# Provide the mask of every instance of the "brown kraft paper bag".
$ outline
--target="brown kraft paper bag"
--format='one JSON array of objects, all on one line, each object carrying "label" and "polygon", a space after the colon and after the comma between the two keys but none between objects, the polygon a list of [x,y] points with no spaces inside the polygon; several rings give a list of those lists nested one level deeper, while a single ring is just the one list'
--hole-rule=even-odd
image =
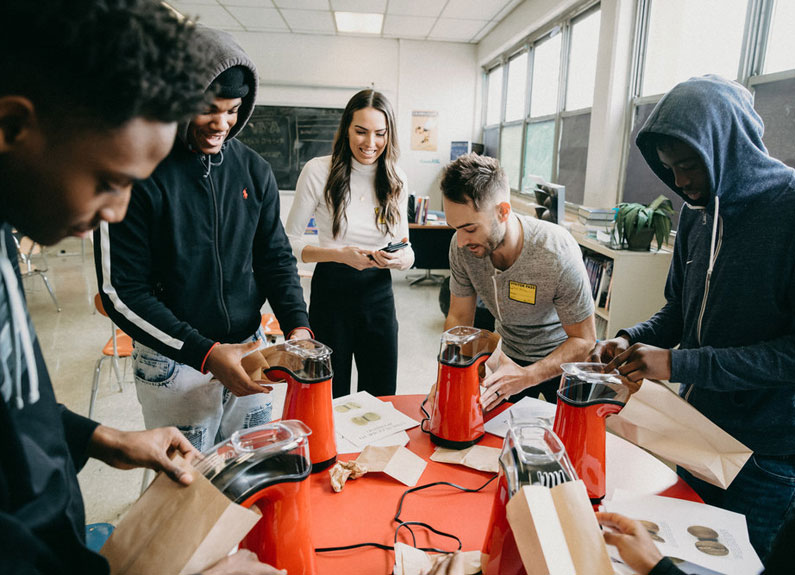
[{"label": "brown kraft paper bag", "polygon": [[259,514],[233,503],[202,475],[195,471],[193,481],[188,487],[178,483],[160,472],[150,486],[126,514],[103,547],[100,552],[109,561],[112,575],[156,574],[161,575],[187,575],[200,572],[226,556],[251,529],[260,518]]},{"label": "brown kraft paper bag", "polygon": [[597,521],[583,482],[579,480],[561,484],[551,489],[540,485],[525,486],[511,498],[506,507],[507,518],[512,530],[527,575],[613,575],[614,571]]},{"label": "brown kraft paper bag", "polygon": [[687,469],[693,475],[713,485],[726,489],[752,455],[752,451],[712,422],[677,394],[662,384],[654,381],[644,380],[639,390],[633,394],[620,413],[607,417],[607,427],[614,433],[663,459]]}]

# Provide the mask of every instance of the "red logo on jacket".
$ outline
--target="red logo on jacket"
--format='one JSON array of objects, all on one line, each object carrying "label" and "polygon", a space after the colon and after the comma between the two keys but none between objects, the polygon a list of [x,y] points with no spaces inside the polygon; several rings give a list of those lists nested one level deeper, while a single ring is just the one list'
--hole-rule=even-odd
[{"label": "red logo on jacket", "polygon": [[248,197],[247,188],[244,188],[243,192],[242,193],[244,199],[247,199]]}]

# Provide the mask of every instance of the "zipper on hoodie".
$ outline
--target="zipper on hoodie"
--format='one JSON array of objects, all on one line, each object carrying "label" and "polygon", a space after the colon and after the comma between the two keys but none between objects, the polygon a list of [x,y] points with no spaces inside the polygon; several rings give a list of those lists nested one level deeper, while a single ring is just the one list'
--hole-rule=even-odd
[{"label": "zipper on hoodie", "polygon": [[[220,217],[215,188],[209,173],[205,175],[208,181],[213,202],[214,212],[214,230],[215,236],[214,247],[214,251],[219,272],[219,283],[220,301],[227,325],[227,334],[231,333],[231,322],[228,310],[225,304],[223,284],[223,278],[222,261],[220,256],[219,247],[220,240],[219,235],[219,221]],[[208,162],[212,162],[208,156]]]}]

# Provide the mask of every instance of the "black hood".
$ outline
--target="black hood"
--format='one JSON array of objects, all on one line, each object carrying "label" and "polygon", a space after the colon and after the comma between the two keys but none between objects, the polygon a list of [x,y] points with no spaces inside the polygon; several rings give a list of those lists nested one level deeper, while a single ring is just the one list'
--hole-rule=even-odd
[{"label": "black hood", "polygon": [[[253,62],[229,33],[215,29],[197,26],[198,33],[196,41],[202,43],[206,51],[210,56],[213,66],[204,83],[205,89],[209,88],[215,79],[226,70],[235,66],[242,66],[246,71],[246,81],[249,86],[249,93],[244,97],[238,113],[238,121],[231,130],[227,140],[234,138],[243,128],[251,116],[255,105],[258,85],[258,75]],[[187,132],[190,121],[179,125],[178,135],[183,142],[187,142]]]}]

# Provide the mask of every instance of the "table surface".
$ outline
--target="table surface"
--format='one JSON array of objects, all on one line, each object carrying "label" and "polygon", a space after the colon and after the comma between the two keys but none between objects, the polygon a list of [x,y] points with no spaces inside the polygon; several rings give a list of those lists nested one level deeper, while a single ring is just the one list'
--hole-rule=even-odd
[{"label": "table surface", "polygon": [[[312,510],[314,548],[338,547],[366,542],[393,545],[395,525],[393,521],[399,498],[409,488],[382,473],[372,473],[346,483],[342,492],[334,493],[330,485],[328,471],[312,474],[310,487]],[[442,531],[455,534],[463,541],[463,550],[479,550],[483,544],[496,488],[496,479],[479,493],[466,493],[448,486],[438,486],[406,496],[401,516],[402,521],[423,521]],[[695,493],[671,469],[643,450],[618,437],[608,434],[607,449],[607,497],[617,488],[700,501]],[[370,547],[365,547],[344,551],[317,553],[317,574],[387,574],[392,572],[394,557],[392,552]],[[410,439],[407,447],[428,462],[417,486],[439,481],[448,481],[467,488],[478,488],[493,475],[460,466],[434,462],[429,459],[435,448],[427,434],[416,427],[408,431]],[[424,395],[382,397],[415,420],[421,420],[420,404]],[[418,546],[455,550],[455,541],[434,534],[423,528],[414,528]],[[501,448],[503,439],[487,433],[479,445]],[[411,543],[409,533],[401,528],[399,541]],[[338,460],[355,459],[359,454],[339,455]],[[493,417],[508,406],[505,405],[489,415]]]}]

